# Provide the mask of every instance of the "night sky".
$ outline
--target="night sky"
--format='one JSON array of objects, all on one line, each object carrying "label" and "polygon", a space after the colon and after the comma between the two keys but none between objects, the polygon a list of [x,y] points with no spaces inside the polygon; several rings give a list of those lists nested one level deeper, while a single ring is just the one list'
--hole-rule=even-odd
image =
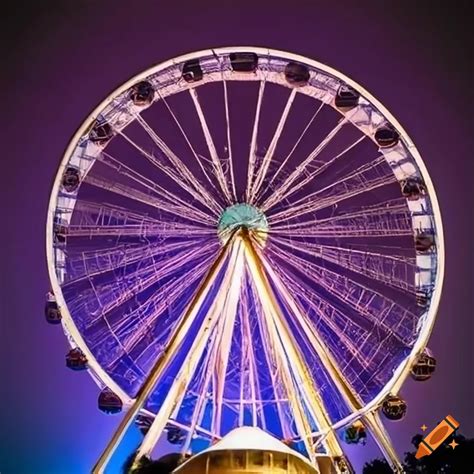
[{"label": "night sky", "polygon": [[[472,343],[473,337],[473,211],[474,196],[472,144],[472,38],[467,10],[470,2],[448,2],[443,9],[430,2],[335,1],[331,2],[220,1],[190,2],[65,0],[37,2],[33,9],[22,1],[2,11],[2,109],[1,199],[3,216],[0,348],[0,473],[71,474],[88,472],[116,426],[119,418],[102,415],[97,408],[97,387],[87,373],[75,373],[65,368],[66,341],[60,328],[47,325],[43,316],[44,296],[49,287],[45,253],[45,227],[50,188],[66,144],[89,112],[112,90],[133,75],[158,62],[193,50],[230,45],[266,46],[302,54],[332,66],[360,83],[395,115],[417,145],[436,187],[444,224],[446,243],[446,276],[438,319],[429,345],[438,361],[438,369],[432,381],[417,384],[408,379],[401,394],[408,400],[408,413],[403,422],[387,424],[399,453],[410,448],[410,440],[424,422],[430,428],[450,413],[461,423],[460,433],[474,437],[474,395]],[[369,445],[354,450],[358,466],[375,453]],[[138,435],[130,432],[122,456],[138,441]]]}]

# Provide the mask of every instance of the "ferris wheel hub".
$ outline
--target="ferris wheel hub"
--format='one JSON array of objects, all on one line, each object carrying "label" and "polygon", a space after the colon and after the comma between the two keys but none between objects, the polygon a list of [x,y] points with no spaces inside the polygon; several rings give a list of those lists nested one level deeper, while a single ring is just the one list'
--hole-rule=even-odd
[{"label": "ferris wheel hub", "polygon": [[237,203],[225,209],[219,218],[217,230],[219,238],[222,244],[225,244],[235,229],[244,228],[248,230],[259,244],[264,246],[267,240],[269,227],[267,219],[265,215],[262,211],[251,205],[246,203]]}]

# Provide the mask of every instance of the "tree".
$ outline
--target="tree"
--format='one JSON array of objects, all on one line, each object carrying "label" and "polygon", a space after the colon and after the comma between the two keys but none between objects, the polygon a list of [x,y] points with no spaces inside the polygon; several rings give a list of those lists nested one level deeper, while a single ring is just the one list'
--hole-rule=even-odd
[{"label": "tree", "polygon": [[[414,452],[405,453],[405,460],[403,466],[405,474],[472,474],[474,471],[474,458],[471,453],[474,453],[474,439],[467,439],[463,436],[455,433],[430,455],[419,459],[415,459],[415,454],[421,441],[424,437],[419,434],[412,438],[412,443],[415,448]],[[392,472],[387,462],[383,460],[375,460],[364,465],[363,474],[391,474]],[[454,440],[458,445],[453,449],[449,444]]]},{"label": "tree", "polygon": [[385,460],[376,459],[364,465],[363,474],[393,474],[393,472],[389,465]]},{"label": "tree", "polygon": [[140,459],[136,468],[132,470],[132,468],[136,453],[134,452],[127,459],[122,469],[123,474],[169,474],[183,461],[184,457],[179,453],[172,453],[164,456],[156,460],[152,460],[144,456]]}]

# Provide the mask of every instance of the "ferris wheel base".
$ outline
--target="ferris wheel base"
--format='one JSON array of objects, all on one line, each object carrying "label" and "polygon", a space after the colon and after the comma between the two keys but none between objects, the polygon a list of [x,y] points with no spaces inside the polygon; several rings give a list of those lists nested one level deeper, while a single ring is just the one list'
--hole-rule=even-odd
[{"label": "ferris wheel base", "polygon": [[258,474],[277,473],[282,474],[286,473],[313,474],[345,474],[352,473],[351,468],[341,470],[339,462],[324,454],[317,455],[316,463],[312,463],[299,453],[262,430],[254,427],[242,427],[234,430],[213,446],[202,452],[195,455],[174,470],[172,474],[241,474],[245,473]]}]

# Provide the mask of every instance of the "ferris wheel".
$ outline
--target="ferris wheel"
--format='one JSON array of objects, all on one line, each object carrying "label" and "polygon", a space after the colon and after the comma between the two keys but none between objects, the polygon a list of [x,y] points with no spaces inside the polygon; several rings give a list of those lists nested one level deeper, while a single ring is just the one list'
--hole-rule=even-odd
[{"label": "ferris wheel", "polygon": [[115,90],[90,114],[69,143],[53,185],[47,221],[47,254],[52,289],[45,308],[48,322],[61,323],[72,347],[65,360],[71,369],[88,370],[102,389],[98,406],[109,413],[127,409],[118,429],[94,470],[100,473],[133,420],[147,428],[138,455],[149,455],[163,432],[184,453],[197,453],[240,425],[256,426],[279,438],[314,462],[321,452],[332,458],[337,472],[351,472],[343,443],[358,443],[371,433],[395,471],[402,467],[378,412],[392,420],[401,419],[407,407],[398,392],[409,373],[418,380],[428,379],[436,362],[425,348],[433,326],[440,297],[444,267],[442,223],[434,189],[418,150],[394,117],[362,87],[330,67],[298,55],[257,47],[233,47],[202,51],[175,58],[144,71]]}]

